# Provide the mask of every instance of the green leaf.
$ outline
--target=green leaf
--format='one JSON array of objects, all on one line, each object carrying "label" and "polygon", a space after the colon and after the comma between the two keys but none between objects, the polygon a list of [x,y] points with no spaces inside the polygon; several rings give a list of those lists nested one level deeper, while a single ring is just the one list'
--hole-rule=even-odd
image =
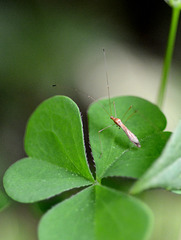
[{"label": "green leaf", "polygon": [[71,239],[74,240],[78,239],[79,240],[88,240],[94,239],[94,222],[93,224],[94,217],[93,212],[95,195],[93,186],[84,190],[72,197],[57,205],[47,212],[43,217],[40,222],[39,229],[39,240],[61,240],[59,239],[67,240]]},{"label": "green leaf", "polygon": [[4,193],[5,192],[0,189],[0,211],[1,211],[5,208],[10,204],[10,200],[6,194]]},{"label": "green leaf", "polygon": [[180,192],[176,190],[181,190],[181,120],[180,122],[174,133],[173,133],[166,146],[162,154],[159,159],[155,162],[133,187],[131,191],[133,193],[137,193],[142,191],[146,189],[158,187],[166,188],[168,190],[174,190],[178,193]]},{"label": "green leaf", "polygon": [[153,220],[152,218],[152,214],[148,207],[138,200],[125,194],[119,192],[111,189],[99,186],[96,186],[96,202],[95,217],[96,239],[102,240],[106,240],[115,239],[120,240],[124,239],[135,240],[148,239],[150,235],[152,227]]},{"label": "green leaf", "polygon": [[[113,176],[114,174],[118,176],[124,176],[137,177],[141,175],[160,154],[162,149],[166,142],[169,136],[169,133],[162,133],[162,132],[166,126],[166,118],[157,106],[141,98],[129,96],[120,97],[112,98],[110,102],[115,102],[115,105],[118,118],[121,118],[131,105],[134,105],[128,116],[136,111],[136,112],[126,123],[127,128],[136,135],[140,142],[142,148],[137,148],[128,138],[122,129],[119,130],[109,117],[109,100],[105,99],[96,102],[90,106],[88,113],[90,136],[90,142],[94,159],[96,164],[96,171],[98,180],[106,176]],[[100,133],[100,139],[99,136],[98,131],[110,125],[112,122],[115,126],[106,129]],[[122,164],[123,169],[118,166]],[[102,145],[102,151],[100,150]],[[116,170],[117,165],[118,169]]]},{"label": "green leaf", "polygon": [[119,157],[116,160],[107,170],[104,175],[104,177],[111,176],[122,176],[138,178],[142,176],[146,170],[150,167],[154,160],[158,158],[167,141],[170,136],[170,132],[160,132],[150,136],[143,141],[141,149],[138,150],[140,151],[126,151]]},{"label": "green leaf", "polygon": [[43,102],[34,112],[30,119],[26,130],[25,141],[25,149],[28,156],[38,159],[43,160],[64,168],[70,171],[86,178],[92,181],[93,179],[86,160],[84,144],[83,137],[82,124],[79,110],[77,106],[70,98],[63,96],[55,96]]},{"label": "green leaf", "polygon": [[20,161],[12,165],[7,171],[4,178],[4,186],[10,197],[22,202],[31,202],[50,197],[74,187],[84,186],[90,184],[94,181],[87,162],[85,154],[85,150],[83,140],[82,124],[79,110],[76,104],[72,100],[67,97],[61,96],[55,96],[43,102],[33,113],[28,123],[25,136],[25,149],[29,158],[20,160]]},{"label": "green leaf", "polygon": [[152,215],[150,211],[146,206],[136,199],[111,189],[100,186],[93,186],[82,191],[73,197],[57,205],[46,213],[40,221],[39,230],[39,240],[58,240],[62,239],[67,240],[108,240],[112,239],[121,240],[123,239],[136,240],[148,239],[152,225]]},{"label": "green leaf", "polygon": [[45,199],[51,196],[53,196],[62,192],[69,189],[82,186],[90,185],[92,183],[83,177],[72,173],[63,168],[48,162],[36,159],[29,158],[25,158],[17,162],[9,168],[4,177],[4,186],[8,195],[15,200],[21,202],[28,203]]}]

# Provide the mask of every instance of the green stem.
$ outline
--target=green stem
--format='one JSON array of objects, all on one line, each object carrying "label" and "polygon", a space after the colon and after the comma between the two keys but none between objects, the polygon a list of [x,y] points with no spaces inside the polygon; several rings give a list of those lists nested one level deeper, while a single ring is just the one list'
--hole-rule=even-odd
[{"label": "green stem", "polygon": [[175,41],[177,29],[180,12],[180,9],[175,7],[173,7],[172,10],[172,16],[170,29],[167,46],[166,53],[165,57],[162,71],[161,82],[159,91],[158,96],[157,103],[159,107],[162,107],[164,97],[166,88],[169,71],[172,58]]}]

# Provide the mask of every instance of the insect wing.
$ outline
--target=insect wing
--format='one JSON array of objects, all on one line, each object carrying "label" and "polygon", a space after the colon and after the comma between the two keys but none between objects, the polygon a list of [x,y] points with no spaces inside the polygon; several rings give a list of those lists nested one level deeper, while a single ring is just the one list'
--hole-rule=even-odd
[{"label": "insect wing", "polygon": [[126,126],[122,124],[122,126],[121,127],[128,137],[130,141],[138,147],[142,147],[141,146],[138,139]]}]

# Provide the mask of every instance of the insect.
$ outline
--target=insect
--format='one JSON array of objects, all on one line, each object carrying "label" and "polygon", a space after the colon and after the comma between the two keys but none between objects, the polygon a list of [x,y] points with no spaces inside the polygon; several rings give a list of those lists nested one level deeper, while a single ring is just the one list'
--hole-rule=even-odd
[{"label": "insect", "polygon": [[[127,136],[131,142],[139,148],[141,147],[140,143],[137,137],[125,126],[119,118],[112,116],[112,113],[111,116],[109,114],[103,106],[102,106],[107,113],[110,117],[111,121],[112,119],[114,123],[115,124],[124,131]],[[109,86],[107,70],[107,64],[106,60],[105,49],[103,49],[105,64],[106,73],[106,77],[108,93],[109,103],[110,109],[110,113],[112,112],[111,109],[110,93]],[[106,129],[114,125],[109,125],[111,126],[108,126],[98,131],[99,135],[100,142],[101,146],[101,156],[102,154],[102,146],[100,137],[100,133]],[[115,103],[113,102],[114,105],[115,115],[117,115],[116,112]],[[128,111],[132,108],[132,104],[127,111],[124,116],[125,116]]]},{"label": "insect", "polygon": [[122,128],[122,129],[126,134],[131,142],[137,146],[137,147],[141,147],[141,146],[137,137],[125,126],[119,118],[116,118],[112,116],[110,116],[110,120],[111,118],[117,126],[121,128]]}]

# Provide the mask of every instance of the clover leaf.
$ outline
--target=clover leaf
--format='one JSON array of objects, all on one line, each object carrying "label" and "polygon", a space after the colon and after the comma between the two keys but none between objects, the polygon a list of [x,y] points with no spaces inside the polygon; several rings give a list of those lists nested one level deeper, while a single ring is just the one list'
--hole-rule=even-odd
[{"label": "clover leaf", "polygon": [[4,177],[4,186],[9,196],[18,201],[23,202],[32,202],[37,201],[51,197],[64,191],[72,188],[89,185],[94,181],[87,162],[85,152],[83,140],[83,135],[81,119],[79,110],[76,104],[68,98],[63,96],[56,96],[45,101],[35,110],[28,123],[25,136],[25,149],[28,157],[17,162],[8,169]]},{"label": "clover leaf", "polygon": [[150,235],[152,223],[152,214],[148,207],[138,200],[132,197],[109,188],[98,185],[87,188],[71,198],[57,205],[46,213],[40,222],[39,231],[39,239],[45,240],[49,240],[51,235],[51,240],[63,239],[76,240],[74,239],[85,240],[106,240],[115,239],[119,240],[126,239],[132,240],[145,239]]},{"label": "clover leaf", "polygon": [[180,121],[177,128],[176,129],[169,140],[163,152],[156,162],[155,162],[133,187],[131,191],[133,192],[131,193],[137,193],[146,189],[153,188],[158,188],[160,187],[168,189],[166,190],[171,190],[177,193],[181,194],[181,143],[180,139],[181,133],[181,121]]},{"label": "clover leaf", "polygon": [[39,240],[56,240],[63,239],[67,240],[76,239],[104,240],[109,239],[122,239],[137,240],[148,239],[152,225],[152,215],[146,206],[135,198],[122,193],[119,191],[101,185],[101,180],[106,177],[115,176],[124,176],[138,178],[145,172],[160,155],[171,133],[163,132],[166,125],[166,119],[157,106],[143,99],[135,97],[121,97],[110,99],[115,102],[117,116],[121,117],[132,104],[132,113],[137,112],[126,123],[127,128],[134,133],[138,138],[142,148],[137,148],[127,137],[124,132],[115,127],[111,127],[102,132],[99,137],[98,131],[109,125],[111,120],[109,113],[109,100],[99,100],[90,106],[88,113],[89,123],[89,136],[96,169],[96,179],[94,179],[87,162],[83,136],[82,123],[79,110],[76,104],[70,98],[63,96],[55,96],[43,102],[33,113],[28,122],[25,137],[25,150],[28,156],[20,160],[9,167],[4,176],[4,186],[7,193],[11,198],[20,202],[30,203],[52,197],[65,191],[74,188],[84,187],[87,188],[68,199],[60,203],[54,207],[45,214],[40,222],[39,229]]},{"label": "clover leaf", "polygon": [[166,118],[156,105],[141,98],[130,96],[112,98],[111,101],[115,103],[117,118],[121,118],[130,106],[133,105],[133,109],[130,114],[136,113],[126,122],[127,128],[137,136],[141,144],[141,148],[137,148],[128,138],[124,132],[120,129],[116,128],[116,125],[102,131],[99,137],[98,131],[110,125],[112,121],[107,113],[109,110],[109,101],[105,99],[92,104],[89,109],[88,113],[89,123],[89,132],[90,142],[95,163],[96,163],[96,172],[98,180],[108,176],[124,176],[137,178],[140,177],[159,156],[165,144],[170,136],[170,132],[163,132],[166,126]]}]

